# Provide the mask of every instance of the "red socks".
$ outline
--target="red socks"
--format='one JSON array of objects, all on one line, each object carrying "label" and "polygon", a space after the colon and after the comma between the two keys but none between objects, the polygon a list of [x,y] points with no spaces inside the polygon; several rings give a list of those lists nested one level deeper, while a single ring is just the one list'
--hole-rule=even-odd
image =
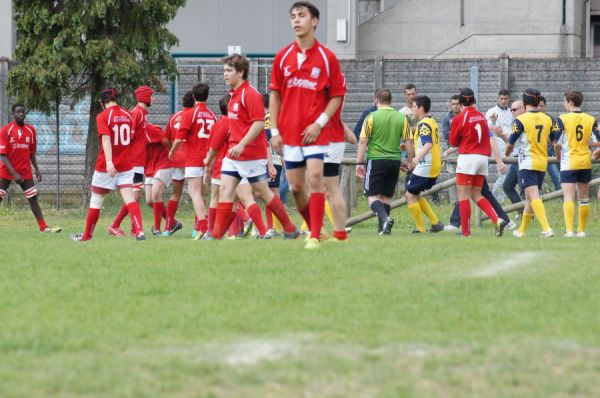
[{"label": "red socks", "polygon": [[48,227],[44,219],[42,218],[40,219],[37,220],[37,221],[39,228],[40,231],[43,231]]},{"label": "red socks", "polygon": [[481,208],[490,219],[493,223],[495,225],[498,221],[498,216],[496,212],[487,198],[483,197],[477,202],[477,206]]},{"label": "red socks", "polygon": [[84,241],[92,239],[93,232],[100,215],[100,209],[89,208],[87,213],[85,230],[81,240],[85,240]]},{"label": "red socks", "polygon": [[265,211],[266,225],[268,229],[272,229],[273,227],[273,213],[272,213],[267,204],[267,207],[265,207]]},{"label": "red socks", "polygon": [[471,208],[470,199],[459,201],[459,209],[461,224],[462,232],[463,236],[470,236],[470,226],[471,212]]},{"label": "red socks", "polygon": [[266,232],[266,227],[262,219],[262,216],[260,208],[256,203],[254,203],[247,208],[247,212],[250,217],[254,223],[254,224],[257,229],[260,236],[263,237]]},{"label": "red socks", "polygon": [[207,218],[202,218],[204,219],[197,219],[196,225],[195,228],[198,231],[203,234],[207,232],[208,228],[208,223]]},{"label": "red socks", "polygon": [[162,220],[162,216],[165,212],[165,207],[163,201],[153,202],[154,220],[154,229],[158,231],[160,231],[161,224]]},{"label": "red socks", "polygon": [[347,233],[345,229],[340,231],[336,231],[334,230],[333,234],[333,238],[337,239],[338,240],[347,240]]},{"label": "red socks", "polygon": [[232,212],[233,206],[233,202],[220,202],[218,204],[214,228],[212,234],[215,239],[221,239],[229,225],[230,219]]},{"label": "red socks", "polygon": [[[290,219],[287,213],[283,204],[278,196],[274,196],[272,200],[267,204],[266,209],[269,210],[278,218],[282,225],[286,233],[294,232],[296,228]],[[272,228],[272,217],[271,220],[271,224],[269,228]]]},{"label": "red socks", "polygon": [[129,214],[129,210],[127,206],[127,205],[124,204],[115,218],[111,225],[112,227],[116,228],[120,227],[121,224],[124,218]]},{"label": "red socks", "polygon": [[166,228],[167,230],[171,228],[175,223],[175,216],[178,208],[179,202],[177,201],[170,200],[168,203],[167,209]]},{"label": "red socks", "polygon": [[320,235],[323,224],[324,211],[325,205],[325,194],[322,192],[315,192],[310,195],[309,202],[310,221],[309,225],[311,232],[310,238],[320,239]]},{"label": "red socks", "polygon": [[310,201],[309,199],[309,204],[305,207],[301,209],[298,209],[299,212],[306,223],[309,229],[310,229],[311,225],[310,205]]},{"label": "red socks", "polygon": [[212,232],[214,228],[216,217],[217,212],[217,208],[209,207],[208,212],[208,232],[212,234]]},{"label": "red socks", "polygon": [[133,201],[126,205],[129,211],[130,217],[131,217],[132,227],[136,236],[143,234],[143,228],[142,221],[141,210],[137,202]]}]

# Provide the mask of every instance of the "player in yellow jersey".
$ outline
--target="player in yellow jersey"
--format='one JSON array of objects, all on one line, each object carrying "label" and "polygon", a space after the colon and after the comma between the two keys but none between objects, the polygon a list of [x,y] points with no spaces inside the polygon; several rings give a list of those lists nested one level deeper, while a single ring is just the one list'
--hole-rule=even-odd
[{"label": "player in yellow jersey", "polygon": [[434,186],[442,168],[441,153],[438,124],[429,114],[431,106],[431,101],[429,97],[421,95],[414,98],[413,103],[413,113],[417,119],[415,131],[412,137],[413,145],[411,145],[415,152],[408,166],[412,172],[407,181],[405,198],[406,196],[409,212],[416,224],[416,228],[412,233],[425,233],[426,231],[423,219],[423,213],[430,219],[431,225],[430,232],[439,232],[444,229],[444,225],[433,211],[427,200],[419,194]]},{"label": "player in yellow jersey", "polygon": [[527,88],[523,94],[523,102],[527,111],[515,119],[506,152],[507,157],[516,145],[518,151],[519,179],[525,192],[526,202],[521,225],[518,230],[512,232],[515,237],[523,237],[534,215],[542,227],[542,237],[552,237],[554,234],[547,220],[544,206],[540,196],[540,192],[548,164],[548,155],[547,150],[548,140],[556,142],[556,135],[553,131],[554,120],[538,109],[541,94],[537,89]]},{"label": "player in yellow jersey", "polygon": [[[568,113],[559,116],[555,124],[555,131],[561,136],[555,146],[556,154],[560,161],[561,186],[564,200],[563,207],[566,231],[564,237],[586,237],[585,229],[589,213],[589,183],[591,179],[591,154],[589,146],[597,141],[597,122],[595,118],[581,110],[583,99],[582,93],[577,91],[566,91],[564,105]],[[577,233],[574,232],[575,204],[576,193],[579,204],[578,208],[579,212]]]}]

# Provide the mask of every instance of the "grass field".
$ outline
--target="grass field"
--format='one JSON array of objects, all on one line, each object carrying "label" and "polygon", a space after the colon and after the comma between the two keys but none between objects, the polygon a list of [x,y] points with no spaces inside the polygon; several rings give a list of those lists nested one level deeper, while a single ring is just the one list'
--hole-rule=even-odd
[{"label": "grass field", "polygon": [[[431,236],[411,236],[406,209],[395,210],[397,224],[391,237],[374,236],[371,222],[354,229],[347,244],[324,243],[318,252],[306,252],[299,240],[190,242],[188,229],[170,239],[149,237],[146,242],[109,237],[103,232],[115,209],[105,211],[92,242],[77,245],[68,239],[69,234],[83,230],[84,211],[46,212],[49,223],[62,225],[64,233],[54,236],[39,235],[29,210],[0,206],[0,397],[592,397],[600,395],[600,269],[597,258],[600,224],[599,204],[594,202],[588,239],[538,238],[539,228],[534,222],[527,238],[493,238],[490,226],[476,230],[472,239],[460,239],[450,232]],[[559,237],[563,232],[560,202],[549,206],[549,218]],[[189,223],[189,212],[181,220]]]}]

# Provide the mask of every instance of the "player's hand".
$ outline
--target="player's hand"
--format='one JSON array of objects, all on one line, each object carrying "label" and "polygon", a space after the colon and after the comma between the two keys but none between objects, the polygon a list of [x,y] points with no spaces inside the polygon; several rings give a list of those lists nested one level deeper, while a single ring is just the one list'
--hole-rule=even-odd
[{"label": "player's hand", "polygon": [[497,162],[497,168],[500,174],[504,175],[505,174],[508,172],[508,168],[505,163],[501,160]]},{"label": "player's hand", "polygon": [[363,165],[357,165],[356,170],[356,176],[362,179],[364,179],[366,174],[365,171],[365,166]]},{"label": "player's hand", "polygon": [[245,148],[245,146],[239,143],[233,147],[229,149],[228,153],[228,157],[232,159],[238,158],[241,154]]},{"label": "player's hand", "polygon": [[34,174],[38,182],[42,182],[42,175],[40,171],[35,169]]},{"label": "player's hand", "polygon": [[276,178],[277,174],[277,169],[273,166],[275,165],[270,164],[269,166],[268,164],[268,172],[270,181],[272,181]]},{"label": "player's hand", "polygon": [[208,156],[207,157],[203,159],[203,163],[205,166],[205,168],[207,168],[211,167],[211,165],[209,161],[210,160]]},{"label": "player's hand", "polygon": [[497,123],[496,122],[498,118],[498,117],[497,113],[494,113],[490,115],[490,119],[493,123]]},{"label": "player's hand", "polygon": [[173,160],[173,156],[174,154],[173,150],[170,150],[168,156],[169,160]]},{"label": "player's hand", "polygon": [[114,166],[113,162],[107,162],[106,168],[108,173],[109,173],[111,177],[112,177],[116,176],[117,172],[116,168]]},{"label": "player's hand", "polygon": [[407,162],[407,166],[409,171],[413,171],[416,167],[418,165],[418,161],[415,159],[410,160],[412,161]]},{"label": "player's hand", "polygon": [[212,171],[211,168],[205,168],[205,171],[203,177],[203,182],[206,186],[207,185],[211,182]]},{"label": "player's hand", "polygon": [[302,144],[306,145],[314,143],[318,138],[321,132],[321,128],[319,124],[315,123],[311,123],[302,133]]}]

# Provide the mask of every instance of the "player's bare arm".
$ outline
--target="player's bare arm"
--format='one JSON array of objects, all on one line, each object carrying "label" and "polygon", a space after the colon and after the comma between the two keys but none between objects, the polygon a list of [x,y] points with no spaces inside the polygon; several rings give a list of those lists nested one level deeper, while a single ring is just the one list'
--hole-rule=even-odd
[{"label": "player's bare arm", "polygon": [[179,147],[181,143],[184,140],[179,139],[175,139],[175,140],[172,144],[171,148],[169,152],[169,159],[172,160],[174,155]]},{"label": "player's bare arm", "polygon": [[112,154],[111,137],[107,135],[103,135],[101,144],[104,151],[106,162],[106,168],[108,173],[113,177],[117,174],[117,170],[116,170],[112,160]]},{"label": "player's bare arm", "polygon": [[34,168],[34,173],[38,182],[42,182],[42,175],[39,169],[36,156],[35,153],[31,153],[30,156],[30,160]]},{"label": "player's bare arm", "polygon": [[354,133],[348,126],[344,121],[343,123],[345,140],[347,143],[354,144],[354,145],[358,143],[357,139]]},{"label": "player's bare arm", "polygon": [[246,146],[256,138],[259,134],[263,133],[264,129],[264,120],[258,120],[254,121],[249,130],[244,137],[238,144],[228,150],[228,156],[233,159],[239,157],[243,151]]},{"label": "player's bare arm", "polygon": [[18,183],[18,184],[22,184],[24,180],[23,180],[21,176],[14,168],[12,164],[6,155],[0,155],[0,160],[5,166],[13,177],[14,181]]},{"label": "player's bare arm", "polygon": [[491,137],[490,140],[491,147],[493,156],[496,161],[498,171],[502,174],[506,174],[508,170],[507,166],[505,164],[502,159],[496,140]]},{"label": "player's bare arm", "polygon": [[421,150],[420,150],[418,154],[416,154],[412,161],[409,164],[409,166],[410,170],[414,170],[414,169],[418,164],[423,157],[427,155],[427,154],[431,149],[433,145],[432,143],[426,143]]},{"label": "player's bare arm", "polygon": [[281,102],[281,96],[279,91],[272,90],[270,94],[269,105],[269,109],[271,121],[271,137],[270,141],[274,149],[278,154],[283,155],[283,151],[282,138],[279,133],[278,128],[278,115],[280,110]]},{"label": "player's bare arm", "polygon": [[318,120],[309,125],[302,133],[302,143],[306,145],[306,144],[310,144],[316,141],[321,132],[322,128],[326,125],[328,120],[334,115],[337,110],[341,105],[342,101],[342,96],[332,97],[328,102],[326,107],[324,111],[321,115]]},{"label": "player's bare arm", "polygon": [[364,137],[361,137],[358,144],[357,153],[357,160],[356,175],[360,178],[365,178],[365,167],[364,163],[366,162],[365,157],[368,145],[368,138]]},{"label": "player's bare arm", "polygon": [[509,143],[506,148],[505,152],[505,156],[510,156],[510,155],[512,152],[514,148],[514,144],[511,144]]}]

